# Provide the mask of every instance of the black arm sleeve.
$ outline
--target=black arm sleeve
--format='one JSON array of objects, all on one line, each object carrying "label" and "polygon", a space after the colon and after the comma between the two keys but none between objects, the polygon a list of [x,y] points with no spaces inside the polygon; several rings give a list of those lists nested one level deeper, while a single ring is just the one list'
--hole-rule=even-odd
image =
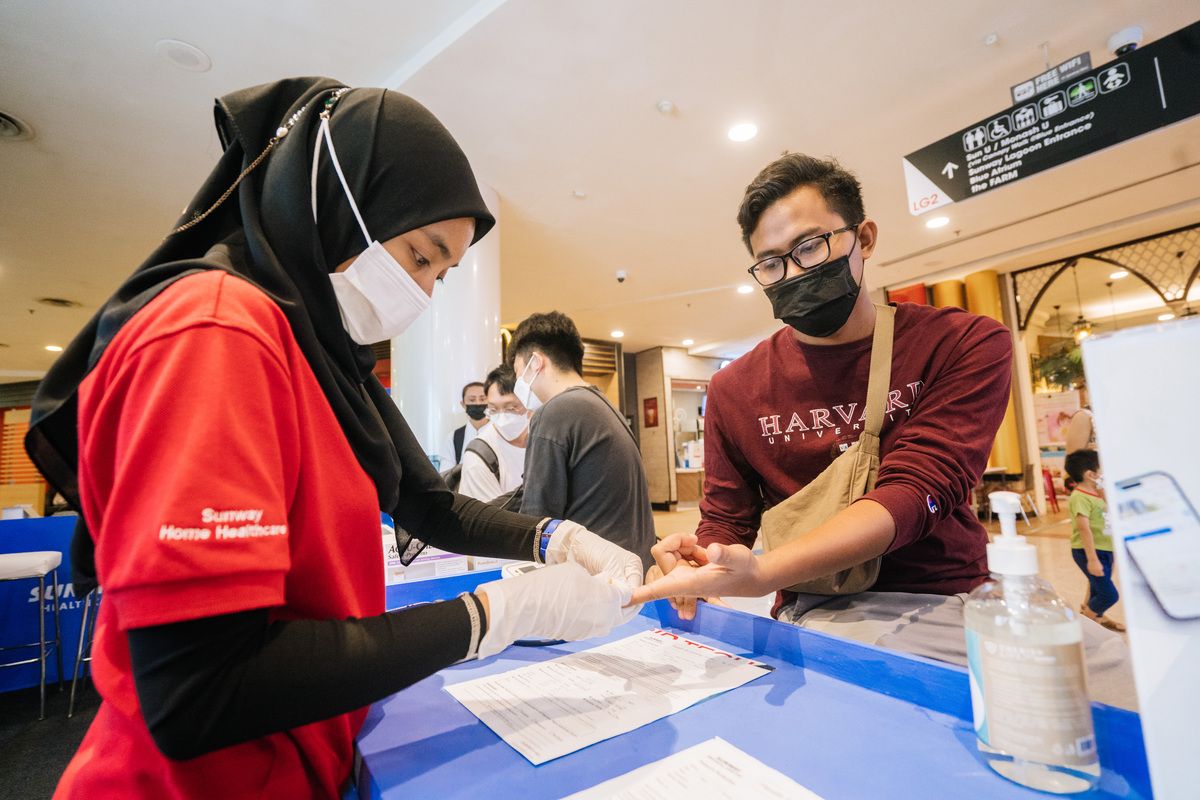
[{"label": "black arm sleeve", "polygon": [[508,511],[456,493],[451,507],[436,506],[430,509],[417,536],[431,545],[454,553],[523,560],[534,560],[534,539],[537,538],[535,528],[542,518]]},{"label": "black arm sleeve", "polygon": [[418,606],[363,619],[269,621],[269,611],[263,609],[128,631],[135,684],[142,712],[156,745],[168,758],[182,760],[355,710],[386,697],[467,656],[473,627],[467,603],[474,605],[483,636],[485,620],[479,600],[469,594],[465,598]]}]

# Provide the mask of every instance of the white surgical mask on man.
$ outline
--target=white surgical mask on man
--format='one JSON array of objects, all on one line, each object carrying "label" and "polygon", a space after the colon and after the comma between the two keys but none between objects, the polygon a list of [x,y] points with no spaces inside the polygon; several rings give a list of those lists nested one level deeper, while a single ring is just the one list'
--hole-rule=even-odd
[{"label": "white surgical mask on man", "polygon": [[345,328],[352,339],[360,345],[368,345],[400,336],[430,305],[430,297],[381,243],[370,236],[340,166],[331,139],[328,118],[322,118],[314,152],[311,185],[314,223],[317,219],[317,170],[321,140],[325,141],[333,164],[351,208],[368,244],[366,250],[359,254],[345,271],[330,276]]},{"label": "white surgical mask on man", "polygon": [[542,406],[542,402],[532,390],[532,385],[540,372],[536,372],[528,378],[535,357],[542,358],[538,355],[532,353],[521,375],[517,378],[514,388],[514,394],[529,411],[534,411]]},{"label": "white surgical mask on man", "polygon": [[529,418],[527,414],[520,414],[509,412],[501,412],[492,415],[491,420],[497,431],[506,441],[511,442],[517,439],[527,430],[529,423]]}]

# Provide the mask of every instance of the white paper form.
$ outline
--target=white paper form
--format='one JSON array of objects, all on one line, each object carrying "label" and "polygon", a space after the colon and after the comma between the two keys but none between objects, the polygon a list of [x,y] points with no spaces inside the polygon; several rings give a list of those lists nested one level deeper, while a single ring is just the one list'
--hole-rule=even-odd
[{"label": "white paper form", "polygon": [[743,800],[750,797],[759,800],[822,800],[820,796],[718,737],[707,741],[570,796],[564,800]]},{"label": "white paper form", "polygon": [[682,710],[709,697],[736,688],[771,671],[766,666],[662,630],[651,630],[582,652],[445,687],[446,691],[535,766],[631,730]]}]

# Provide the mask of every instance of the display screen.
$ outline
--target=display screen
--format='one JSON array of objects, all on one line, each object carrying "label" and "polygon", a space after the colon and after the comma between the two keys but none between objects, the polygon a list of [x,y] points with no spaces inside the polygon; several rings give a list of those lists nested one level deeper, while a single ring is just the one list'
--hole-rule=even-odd
[{"label": "display screen", "polygon": [[1165,612],[1171,617],[1185,619],[1200,617],[1200,518],[1174,479],[1166,473],[1157,472],[1116,483],[1116,508],[1124,528],[1126,548]]}]

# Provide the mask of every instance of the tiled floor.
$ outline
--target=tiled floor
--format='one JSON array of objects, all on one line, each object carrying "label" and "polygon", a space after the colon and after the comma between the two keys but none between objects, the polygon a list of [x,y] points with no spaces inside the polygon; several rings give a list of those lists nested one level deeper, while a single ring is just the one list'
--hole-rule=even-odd
[{"label": "tiled floor", "polygon": [[[1048,514],[1043,520],[1032,516],[1028,527],[1023,521],[1018,521],[1018,532],[1028,537],[1030,542],[1038,548],[1040,574],[1054,586],[1057,591],[1072,608],[1079,608],[1086,591],[1086,580],[1071,557],[1069,540],[1071,529],[1064,498],[1060,503],[1061,512]],[[654,512],[654,520],[659,537],[673,533],[693,531],[700,519],[698,508],[692,507],[669,512]],[[1119,602],[1107,614],[1114,619],[1124,623],[1123,605]],[[751,601],[746,602],[747,610],[758,610],[769,607],[769,603]],[[998,524],[985,524],[991,533],[998,533]],[[739,607],[744,603],[734,601]],[[1120,584],[1117,574],[1118,589]]]}]

